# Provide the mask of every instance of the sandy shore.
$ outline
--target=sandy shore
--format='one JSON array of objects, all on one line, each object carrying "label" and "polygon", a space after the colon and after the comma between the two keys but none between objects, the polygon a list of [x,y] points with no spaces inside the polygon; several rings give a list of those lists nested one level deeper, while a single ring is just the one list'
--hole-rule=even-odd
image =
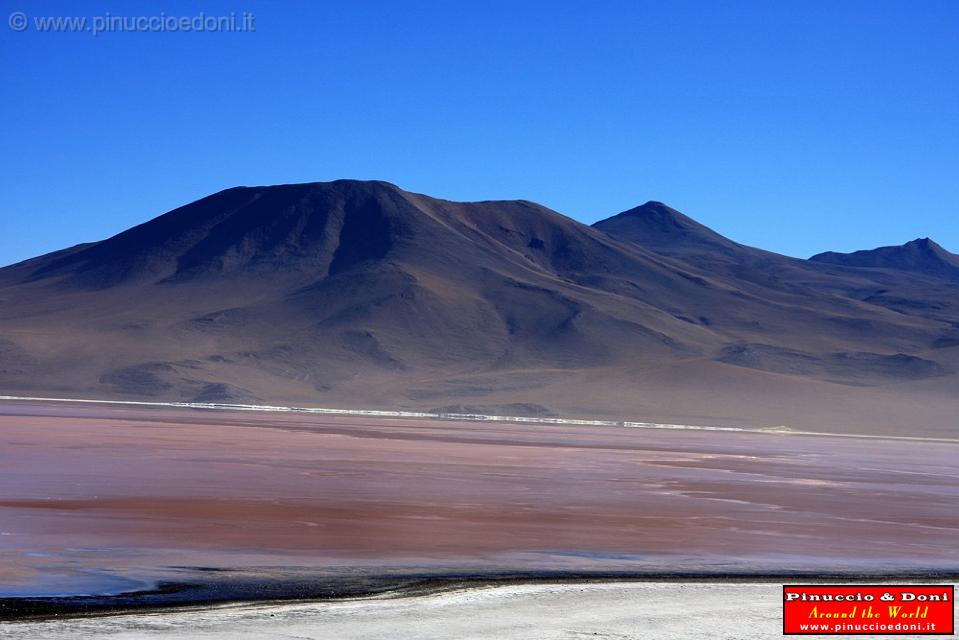
[{"label": "sandy shore", "polygon": [[0,627],[0,635],[10,640],[57,639],[61,640],[167,638],[206,640],[268,638],[378,640],[401,638],[432,639],[561,639],[614,638],[620,640],[646,638],[661,640],[701,638],[745,640],[782,637],[782,592],[779,584],[739,583],[684,583],[612,582],[608,583],[519,585],[470,588],[421,596],[401,597],[384,596],[335,602],[285,604],[227,605],[199,610],[135,614],[45,622],[9,623]]}]

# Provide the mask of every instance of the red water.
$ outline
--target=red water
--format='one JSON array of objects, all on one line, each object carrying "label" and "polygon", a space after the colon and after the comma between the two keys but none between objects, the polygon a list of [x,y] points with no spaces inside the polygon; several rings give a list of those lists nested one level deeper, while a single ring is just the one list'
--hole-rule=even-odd
[{"label": "red water", "polygon": [[345,570],[391,568],[537,571],[605,569],[711,572],[955,567],[959,544],[959,444],[736,433],[382,419],[174,409],[150,409],[5,402],[0,411],[0,594],[108,589],[118,576],[152,579],[179,565],[228,568],[291,567]]}]

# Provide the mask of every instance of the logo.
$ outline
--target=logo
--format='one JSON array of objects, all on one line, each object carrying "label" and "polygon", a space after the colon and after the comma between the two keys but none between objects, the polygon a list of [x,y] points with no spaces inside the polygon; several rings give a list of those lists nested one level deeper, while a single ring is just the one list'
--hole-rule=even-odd
[{"label": "logo", "polygon": [[955,587],[947,585],[784,585],[783,591],[784,622],[783,635],[825,634],[846,635],[952,635],[954,631],[954,609]]}]

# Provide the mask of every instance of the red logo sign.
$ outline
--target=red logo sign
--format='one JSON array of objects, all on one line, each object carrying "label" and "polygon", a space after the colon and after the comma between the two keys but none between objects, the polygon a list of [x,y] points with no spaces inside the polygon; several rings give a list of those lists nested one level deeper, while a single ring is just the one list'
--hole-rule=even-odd
[{"label": "red logo sign", "polygon": [[952,635],[954,631],[954,610],[955,588],[950,585],[787,585],[783,586],[784,635],[820,634],[867,635]]}]

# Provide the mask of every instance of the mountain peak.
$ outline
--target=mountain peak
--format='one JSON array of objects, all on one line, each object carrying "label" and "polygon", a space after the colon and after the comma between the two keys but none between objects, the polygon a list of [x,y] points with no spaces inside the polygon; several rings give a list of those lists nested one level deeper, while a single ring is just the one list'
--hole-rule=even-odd
[{"label": "mountain peak", "polygon": [[857,251],[849,253],[826,252],[811,256],[811,261],[845,266],[894,269],[919,273],[926,275],[959,281],[959,256],[951,253],[930,238],[924,237],[912,240],[902,245],[885,246],[874,249]]},{"label": "mountain peak", "polygon": [[639,216],[643,217],[654,216],[666,216],[678,219],[691,220],[688,217],[661,201],[655,200],[650,200],[642,204],[622,212],[612,217],[625,216]]},{"label": "mountain peak", "polygon": [[168,212],[107,239],[40,265],[29,277],[33,280],[63,273],[95,289],[143,279],[156,282],[256,270],[278,274],[323,273],[340,270],[361,261],[382,258],[408,230],[418,211],[407,193],[387,181],[342,180],[228,188]]},{"label": "mountain peak", "polygon": [[639,213],[644,211],[659,210],[664,210],[662,209],[677,213],[679,212],[660,201],[656,200],[650,200],[630,210],[631,211]]},{"label": "mountain peak", "polygon": [[940,245],[928,237],[923,237],[908,242],[903,245],[904,248],[916,248],[927,251],[940,252],[946,252],[946,250]]},{"label": "mountain peak", "polygon": [[672,254],[680,251],[684,253],[699,249],[713,251],[717,249],[728,250],[735,248],[737,244],[671,207],[660,201],[650,200],[643,204],[591,225],[612,236],[635,243],[658,253]]}]

